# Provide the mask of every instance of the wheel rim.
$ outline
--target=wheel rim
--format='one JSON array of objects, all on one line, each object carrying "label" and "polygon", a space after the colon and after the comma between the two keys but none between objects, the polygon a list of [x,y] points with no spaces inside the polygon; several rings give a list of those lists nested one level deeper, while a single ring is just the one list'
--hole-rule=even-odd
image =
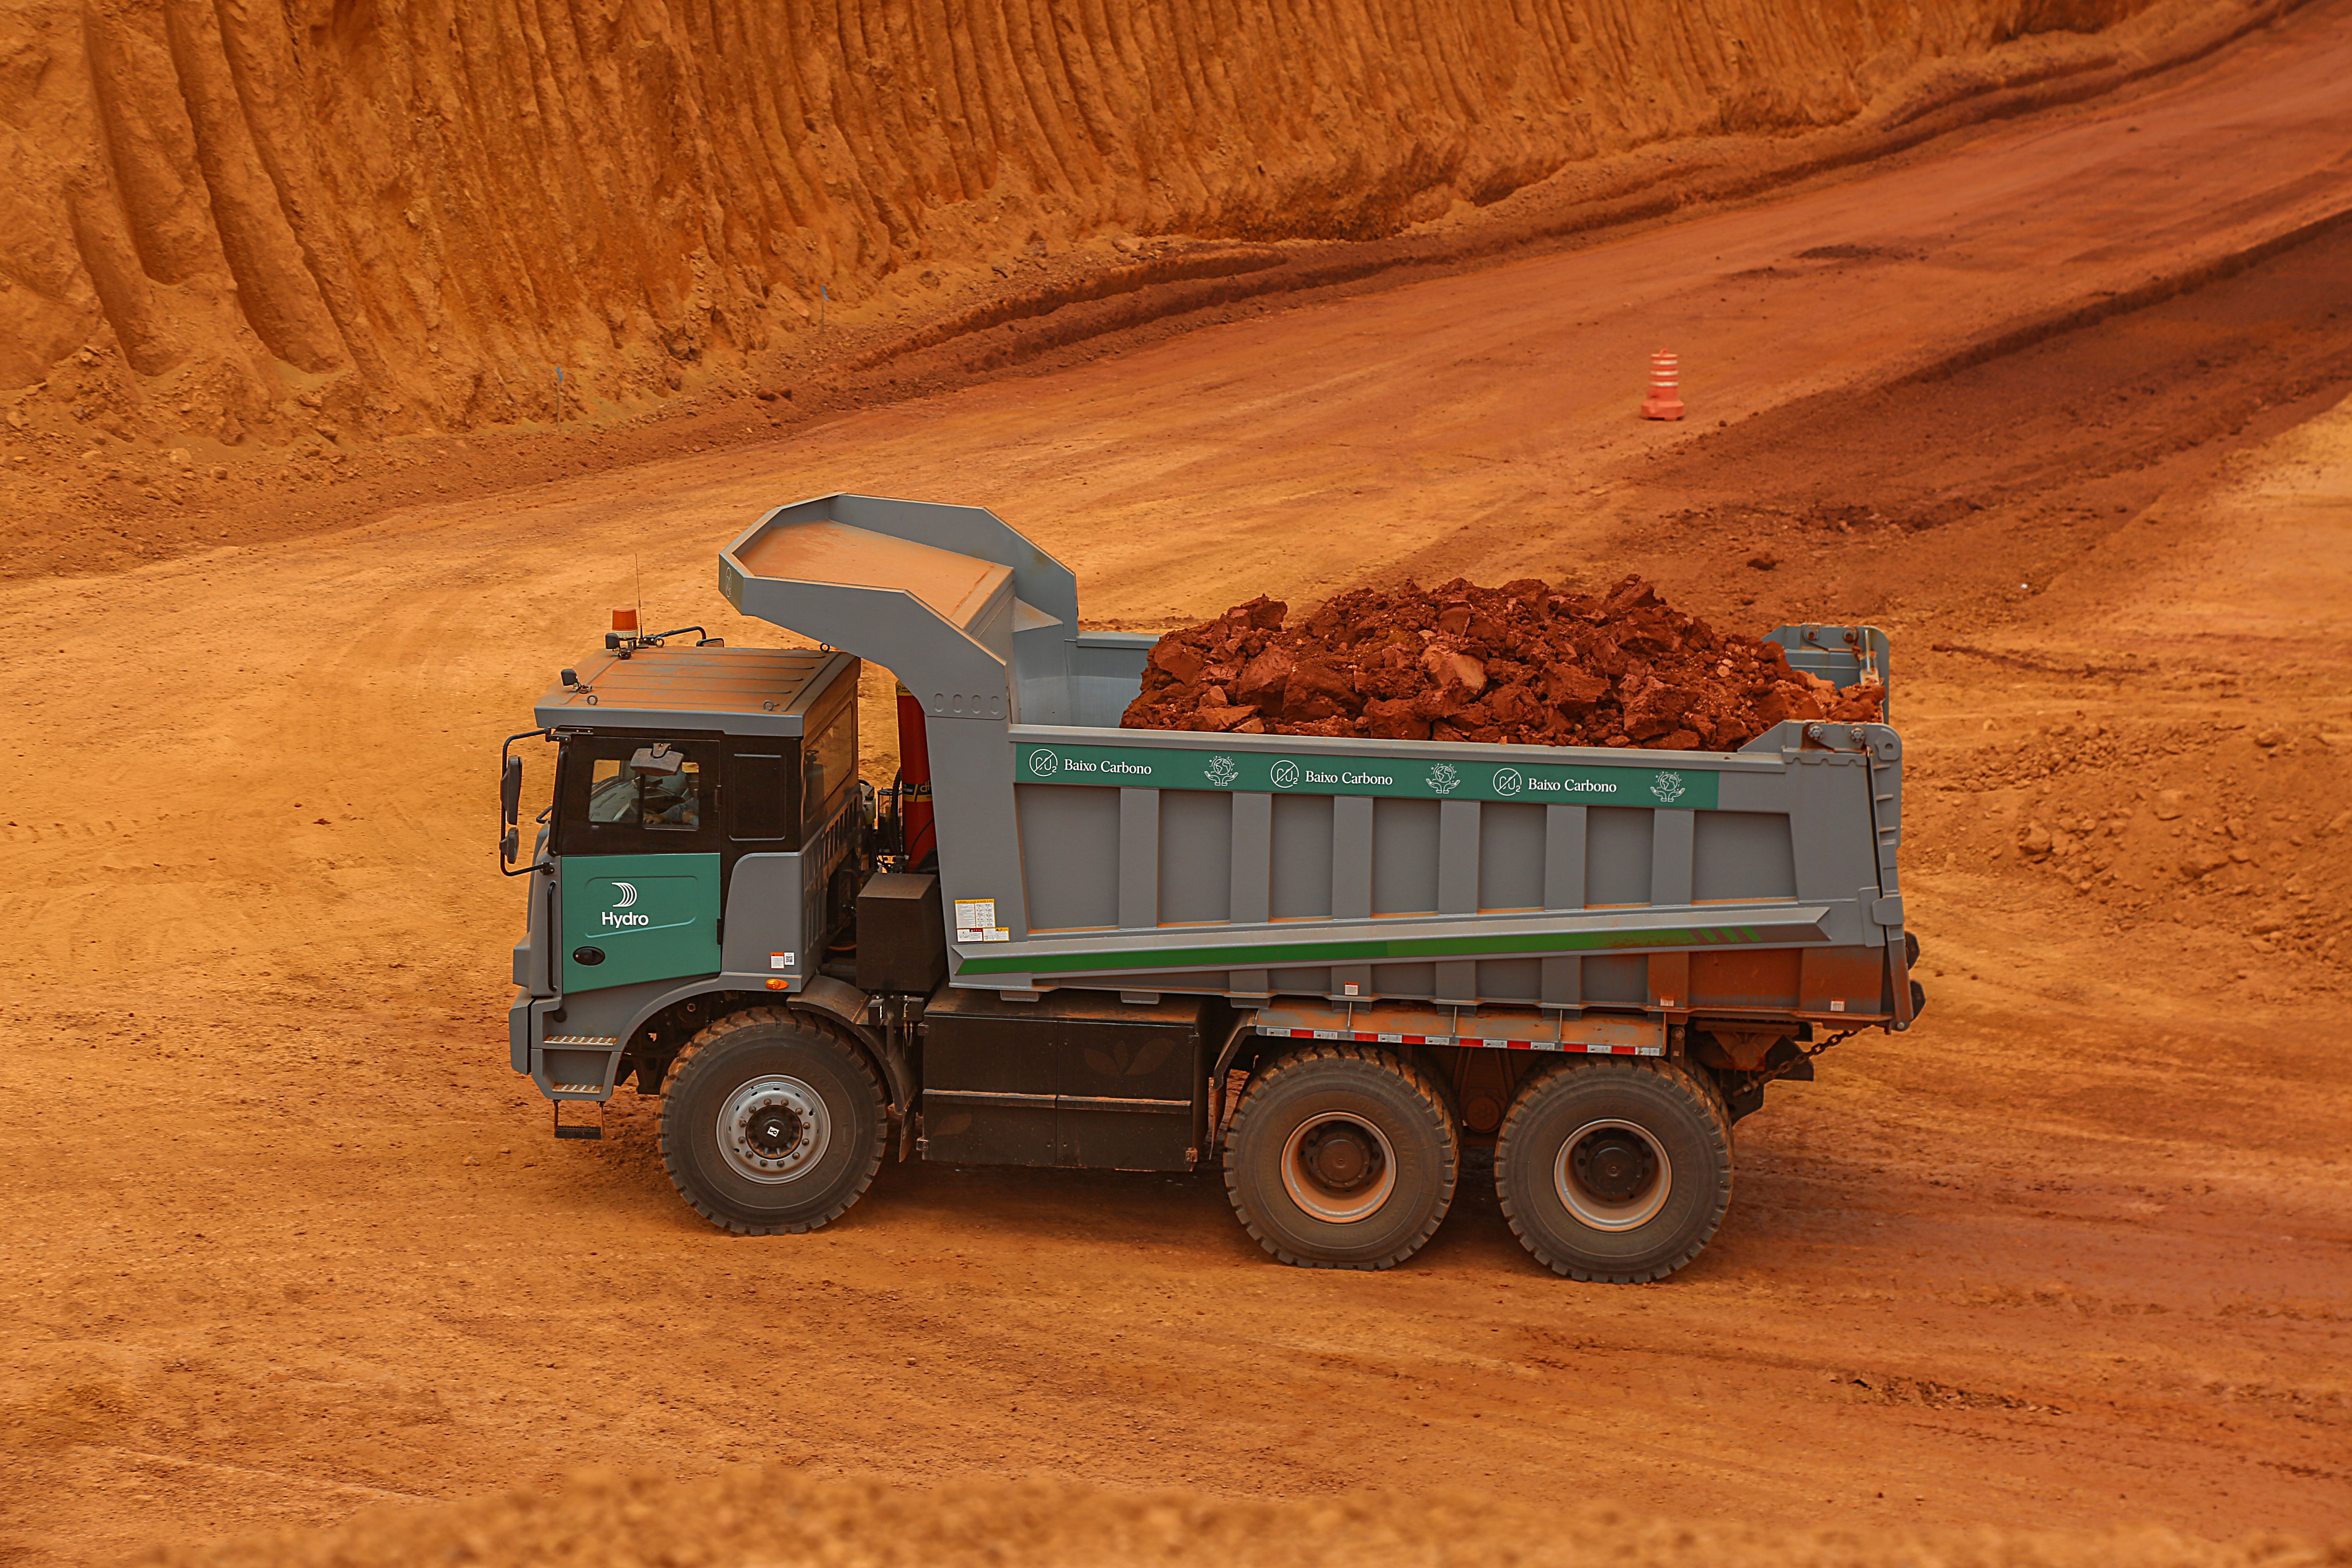
[{"label": "wheel rim", "polygon": [[1665,1205],[1672,1189],[1672,1163],[1664,1147],[1649,1131],[1625,1120],[1603,1119],[1585,1123],[1563,1141],[1555,1162],[1555,1185],[1561,1202],[1578,1220],[1593,1228],[1612,1232],[1633,1229],[1655,1217]]},{"label": "wheel rim", "polygon": [[831,1141],[831,1120],[821,1095],[795,1077],[764,1076],[740,1086],[725,1101],[717,1119],[718,1147],[727,1164],[737,1174],[763,1184],[785,1184],[804,1175],[821,1161]]},{"label": "wheel rim", "polygon": [[1359,1118],[1340,1113],[1324,1113],[1306,1119],[1286,1139],[1281,1161],[1283,1185],[1293,1202],[1313,1217],[1333,1223],[1349,1224],[1369,1218],[1385,1204],[1396,1186],[1396,1159],[1389,1139],[1379,1128]]}]

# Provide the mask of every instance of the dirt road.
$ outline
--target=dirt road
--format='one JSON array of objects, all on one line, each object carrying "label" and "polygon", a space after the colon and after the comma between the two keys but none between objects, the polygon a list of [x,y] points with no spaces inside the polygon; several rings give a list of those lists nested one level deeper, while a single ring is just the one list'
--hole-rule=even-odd
[{"label": "dirt road", "polygon": [[[8,1246],[0,1251],[0,1552],[42,1565],[273,1523],[329,1521],[372,1500],[464,1497],[601,1461],[694,1473],[742,1458],[919,1480],[1042,1471],[1105,1485],[1289,1496],[1370,1486],[1607,1499],[1645,1512],[1790,1523],[2335,1529],[2352,1505],[2352,1176],[2344,1155],[2343,873],[2352,437],[2340,331],[2284,331],[2339,309],[2342,271],[2299,247],[2194,294],[2161,296],[2352,205],[2352,7],[2333,5],[2122,100],[2006,126],[1931,156],[1575,253],[1216,328],[1118,359],[855,416],[772,446],[682,453],[628,475],[422,506],[344,535],[1,589],[14,761],[1,841],[17,979],[0,1001]],[[1230,1220],[1215,1180],[890,1166],[846,1222],[796,1241],[728,1239],[692,1221],[651,1160],[648,1107],[621,1097],[602,1145],[551,1142],[545,1106],[505,1071],[503,977],[517,899],[492,873],[488,760],[543,684],[638,593],[656,621],[729,620],[711,585],[714,548],[761,506],[838,488],[988,503],[1076,566],[1090,620],[1157,626],[1265,591],[1301,602],[1367,576],[1658,574],[1681,603],[1758,630],[1790,615],[1874,612],[1896,632],[1895,710],[1916,759],[1906,860],[1934,1009],[1908,1037],[1854,1039],[1744,1126],[1732,1218],[1701,1262],[1658,1288],[1576,1288],[1534,1270],[1475,1185],[1421,1258],[1380,1277],[1271,1267]],[[1645,351],[1671,343],[1689,364],[1690,424],[1631,421]],[[2054,318],[2116,312],[2037,345]],[[1885,393],[1893,377],[1984,362]],[[2096,397],[2114,438],[2083,438]]]}]

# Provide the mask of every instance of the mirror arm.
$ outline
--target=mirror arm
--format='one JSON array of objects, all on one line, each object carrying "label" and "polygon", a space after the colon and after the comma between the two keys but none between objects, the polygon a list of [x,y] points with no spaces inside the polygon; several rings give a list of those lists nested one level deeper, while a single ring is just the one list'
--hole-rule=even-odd
[{"label": "mirror arm", "polygon": [[541,861],[518,868],[511,865],[507,849],[508,837],[515,831],[515,816],[505,805],[504,795],[509,766],[519,770],[521,759],[511,754],[511,747],[518,740],[551,736],[552,731],[543,728],[508,736],[501,746],[500,784],[501,788],[499,852],[501,874],[509,877],[526,875],[543,869],[552,869],[546,862]]}]

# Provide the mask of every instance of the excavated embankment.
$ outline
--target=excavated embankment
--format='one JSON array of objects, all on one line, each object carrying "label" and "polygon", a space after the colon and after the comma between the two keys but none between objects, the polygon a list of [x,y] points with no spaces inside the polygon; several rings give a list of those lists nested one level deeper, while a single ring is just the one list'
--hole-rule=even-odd
[{"label": "excavated embankment", "polygon": [[1378,237],[1487,204],[1600,157],[1683,137],[1778,138],[1874,118],[1891,124],[1969,93],[2176,54],[2252,14],[2219,0],[1969,0],[1931,7],[1850,0],[1731,0],[1704,11],[1559,0],[1507,8],[1399,0],[1235,13],[1195,4],[1055,8],[1032,3],[518,6],[497,0],[298,0],[283,8],[154,0],[104,5],[32,0],[0,21],[0,403],[17,460],[68,459],[112,441],[151,441],[207,464],[215,447],[623,413],[804,342],[822,316],[911,333],[1023,310],[1020,269],[1074,244],[1137,235],[1251,241]]}]

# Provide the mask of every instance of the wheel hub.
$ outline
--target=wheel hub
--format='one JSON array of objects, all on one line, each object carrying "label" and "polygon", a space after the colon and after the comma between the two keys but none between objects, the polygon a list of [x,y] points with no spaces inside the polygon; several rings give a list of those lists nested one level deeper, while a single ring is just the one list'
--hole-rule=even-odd
[{"label": "wheel hub", "polygon": [[802,1177],[821,1160],[830,1142],[830,1118],[820,1094],[798,1079],[780,1075],[759,1078],[739,1087],[725,1100],[717,1121],[718,1146],[726,1164],[737,1174],[764,1184],[782,1184]]},{"label": "wheel hub", "polygon": [[1374,1179],[1382,1163],[1378,1146],[1365,1136],[1366,1130],[1349,1122],[1330,1122],[1315,1129],[1302,1147],[1302,1157],[1307,1169],[1322,1185],[1339,1193],[1354,1193]]},{"label": "wheel hub", "polygon": [[1630,1121],[1607,1118],[1580,1126],[1563,1142],[1554,1168],[1558,1196],[1575,1219],[1598,1230],[1615,1231],[1632,1230],[1655,1217],[1664,1206],[1672,1189],[1672,1165],[1663,1146],[1652,1133]]},{"label": "wheel hub", "polygon": [[1577,1145],[1574,1154],[1576,1174],[1581,1185],[1610,1204],[1623,1204],[1632,1200],[1653,1173],[1655,1163],[1645,1142],[1613,1128],[1587,1137]]},{"label": "wheel hub", "polygon": [[787,1105],[779,1104],[761,1109],[750,1118],[745,1135],[751,1149],[758,1156],[780,1161],[798,1147],[804,1134],[805,1122],[796,1111]]},{"label": "wheel hub", "polygon": [[1375,1126],[1345,1114],[1327,1113],[1308,1116],[1287,1138],[1281,1163],[1285,1190],[1298,1206],[1315,1218],[1343,1225],[1365,1219],[1379,1210],[1395,1189],[1394,1154],[1385,1135]]}]

